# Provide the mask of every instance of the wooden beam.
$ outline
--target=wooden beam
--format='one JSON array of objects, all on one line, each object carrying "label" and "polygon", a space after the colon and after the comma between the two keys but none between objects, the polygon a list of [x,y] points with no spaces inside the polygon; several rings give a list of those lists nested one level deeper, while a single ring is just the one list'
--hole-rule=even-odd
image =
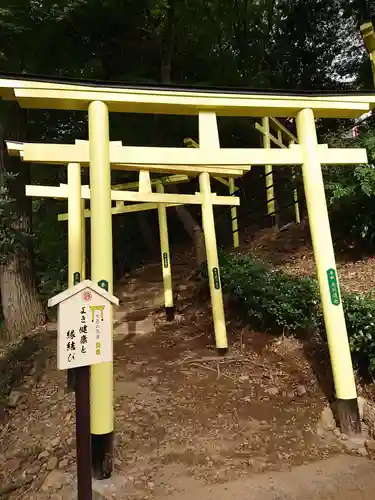
[{"label": "wooden beam", "polygon": [[[320,164],[331,165],[343,165],[364,164],[368,164],[367,150],[363,148],[329,148],[327,144],[318,144],[318,156]],[[297,149],[297,150],[301,151],[301,145],[291,144],[289,148],[291,150]]]},{"label": "wooden beam", "polygon": [[[151,185],[155,187],[158,183],[162,183],[164,185],[172,184],[176,184],[188,182],[191,180],[189,176],[185,175],[179,175],[178,174],[151,180]],[[114,190],[131,190],[139,188],[139,184],[138,180],[133,182],[125,183],[126,184],[113,185],[112,188]]]},{"label": "wooden beam", "polygon": [[[211,174],[219,174],[236,177],[240,176],[249,168],[245,166],[219,165],[203,164],[206,162],[197,160],[191,164],[183,159],[187,151],[185,148],[165,148],[119,147],[111,144],[110,149],[112,168],[117,170],[130,171],[148,170],[153,172],[164,173],[184,173],[193,176],[201,172],[207,172]],[[69,158],[76,158],[75,162],[87,167],[89,163],[89,154],[88,145],[84,143],[80,143],[75,145],[57,144],[24,143],[24,161],[45,164],[65,165],[72,162]],[[168,159],[170,155],[175,156],[177,155],[180,159],[180,164],[175,164]],[[139,160],[147,157],[147,161],[143,162]],[[155,161],[162,158],[162,163]],[[156,153],[156,158],[151,157]],[[126,163],[122,160],[126,159]]]},{"label": "wooden beam", "polygon": [[[215,169],[220,167],[230,172],[232,168],[244,170],[249,170],[249,165],[300,165],[303,161],[302,149],[298,144],[292,147],[284,149],[245,148],[241,149],[219,149],[215,150],[188,148],[142,147],[110,147],[111,163],[123,168],[137,170],[139,166],[149,165],[155,168],[156,164],[161,170],[166,166],[171,166],[178,169],[178,165],[187,167],[189,172],[201,172],[202,165],[210,166],[215,174]],[[70,145],[38,144],[24,143],[24,161],[37,163],[64,164],[76,162],[87,166],[89,161],[89,153],[87,145]],[[366,150],[357,148],[351,149],[328,149],[318,144],[319,157],[321,164],[328,164],[367,163],[367,157]]]},{"label": "wooden beam", "polygon": [[295,144],[298,144],[298,140],[297,137],[292,134],[280,121],[273,117],[270,117],[270,124],[272,128],[277,131],[281,131],[285,138],[289,141],[294,141]]},{"label": "wooden beam", "polygon": [[[114,147],[121,147],[122,145],[122,141],[110,141],[110,145]],[[79,145],[82,144],[89,144],[89,142],[88,140],[76,139],[74,143]]]},{"label": "wooden beam", "polygon": [[48,186],[30,185],[26,185],[25,188],[26,196],[40,197],[44,197],[58,199],[68,199],[68,187],[66,183],[65,185],[61,186]]},{"label": "wooden beam", "polygon": [[365,46],[367,50],[370,54],[375,51],[375,36],[373,24],[370,20],[369,22],[363,23],[360,27],[361,34],[364,41]]},{"label": "wooden beam", "polygon": [[[176,167],[172,166],[146,165],[139,165],[135,166],[131,165],[112,165],[112,169],[129,171],[138,170],[147,170],[158,173],[174,173],[176,174],[169,177],[163,177],[162,182],[164,185],[169,184],[174,184],[186,182],[190,180],[188,175],[179,173],[184,172],[190,174],[190,177],[195,177],[200,171],[206,171],[211,174],[214,173],[221,173],[231,177],[231,176],[236,177],[243,175],[243,171],[238,169],[230,169],[218,167],[203,166],[200,168],[194,168],[194,173],[189,165],[181,165]],[[26,143],[15,141],[6,141],[9,156],[18,156],[24,159],[24,144]],[[114,186],[113,189],[138,189],[138,182],[122,184],[118,187]],[[76,140],[75,143],[80,147],[82,146],[87,147],[87,141],[83,140]],[[112,147],[117,147],[121,146],[121,141],[113,141],[110,143]],[[151,181],[152,185],[155,185],[156,179],[155,181]],[[45,164],[49,162],[41,162]],[[159,183],[160,179],[157,180]],[[30,159],[26,161],[31,161]]]},{"label": "wooden beam", "polygon": [[[268,135],[270,139],[274,144],[283,149],[285,149],[288,147],[284,144],[277,138],[270,133]],[[255,125],[255,128],[264,135],[266,134],[266,132],[264,128],[261,124],[257,122]]]},{"label": "wooden beam", "polygon": [[[157,193],[144,193],[129,191],[119,191],[111,190],[111,200],[116,201],[141,202],[163,203],[172,204],[202,204],[203,196],[199,195],[191,194]],[[26,196],[45,197],[60,199],[68,198],[68,190],[66,186],[52,187],[48,186],[26,185]],[[238,197],[226,196],[218,196],[212,192],[212,205],[224,205],[224,206],[239,205],[240,201]],[[82,199],[90,199],[90,189],[86,186],[82,186]]]},{"label": "wooden beam", "polygon": [[[199,148],[199,144],[191,138],[185,138],[184,141],[185,146],[189,147],[190,148]],[[216,176],[212,176],[214,179],[227,187],[230,185],[229,180]],[[237,190],[238,188],[235,186],[233,187]],[[248,168],[251,169],[251,167]]]},{"label": "wooden beam", "polygon": [[[139,212],[157,209],[159,205],[158,203],[150,203],[152,202],[136,204],[128,205],[124,205],[123,202],[115,202],[117,203],[121,203],[123,204],[112,208],[112,215],[118,215],[122,214]],[[58,221],[64,221],[68,220],[68,213],[58,214]],[[85,209],[84,214],[85,218],[91,218],[91,213],[90,209]],[[181,206],[181,203],[174,203],[170,204],[165,204],[166,208],[170,207]]]},{"label": "wooden beam", "polygon": [[[24,142],[20,141],[5,141],[8,153],[11,156],[22,156],[24,148]],[[76,139],[75,142],[76,145],[83,145],[87,144],[88,146],[88,142],[89,141],[85,140]],[[122,141],[110,141],[110,144],[115,147],[121,147],[122,145]]]},{"label": "wooden beam", "polygon": [[15,141],[5,141],[5,142],[9,156],[16,156],[21,157],[23,153],[23,142]]},{"label": "wooden beam", "polygon": [[139,172],[139,184],[138,191],[144,193],[151,193],[152,191],[150,175],[149,171],[144,170]]},{"label": "wooden beam", "polygon": [[224,186],[229,187],[229,181],[226,179],[216,176],[212,176],[213,180],[214,179],[223,185],[226,185]]},{"label": "wooden beam", "polygon": [[185,146],[186,146],[190,148],[199,148],[199,145],[194,139],[190,138],[185,138],[183,142],[184,142]]},{"label": "wooden beam", "polygon": [[70,90],[61,89],[43,88],[43,83],[39,82],[34,88],[14,88],[14,95],[21,106],[27,108],[52,109],[87,110],[91,101],[104,101],[111,112],[118,112],[156,114],[197,115],[199,111],[215,111],[218,116],[234,116],[261,117],[265,116],[284,117],[296,116],[301,109],[312,109],[317,118],[350,118],[357,117],[370,109],[371,97],[365,95],[357,101],[349,96],[349,100],[341,100],[333,96],[328,96],[325,100],[315,96],[299,96],[258,94],[208,93],[197,91],[182,91],[165,89],[165,91],[99,88],[94,90],[84,86]]}]

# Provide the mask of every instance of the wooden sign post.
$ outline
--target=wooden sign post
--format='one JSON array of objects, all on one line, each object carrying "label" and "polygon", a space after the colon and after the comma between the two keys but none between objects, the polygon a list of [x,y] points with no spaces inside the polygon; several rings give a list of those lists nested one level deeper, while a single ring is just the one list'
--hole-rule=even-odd
[{"label": "wooden sign post", "polygon": [[57,363],[58,369],[62,370],[75,368],[76,431],[77,469],[77,482],[78,500],[92,500],[91,451],[90,422],[90,365],[113,361],[113,351],[110,320],[110,307],[119,303],[118,299],[100,287],[89,280],[85,280],[57,295],[48,301],[48,307],[58,306],[58,330]]}]

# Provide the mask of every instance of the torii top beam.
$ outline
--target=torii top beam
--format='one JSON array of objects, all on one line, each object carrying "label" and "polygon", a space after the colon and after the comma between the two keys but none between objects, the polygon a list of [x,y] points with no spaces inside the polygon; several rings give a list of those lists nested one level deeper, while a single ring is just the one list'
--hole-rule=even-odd
[{"label": "torii top beam", "polygon": [[232,89],[203,87],[197,88],[177,86],[152,86],[128,85],[104,82],[26,76],[17,74],[0,75],[0,98],[17,100],[21,107],[47,109],[87,110],[90,102],[97,100],[105,102],[110,111],[117,112],[152,114],[197,115],[199,111],[214,111],[218,116],[277,117],[293,117],[302,109],[311,108],[317,118],[352,118],[357,117],[375,107],[375,92],[340,92],[336,91],[326,92],[312,92],[261,91],[245,89],[236,90]]}]

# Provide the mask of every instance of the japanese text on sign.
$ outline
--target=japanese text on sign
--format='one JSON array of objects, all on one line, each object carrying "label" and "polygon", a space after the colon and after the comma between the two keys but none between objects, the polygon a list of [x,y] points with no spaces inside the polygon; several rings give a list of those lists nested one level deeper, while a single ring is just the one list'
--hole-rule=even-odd
[{"label": "japanese text on sign", "polygon": [[59,304],[58,321],[58,368],[63,369],[72,368],[110,361],[112,360],[112,337],[111,322],[112,318],[111,309],[111,305],[108,300],[102,297],[94,291],[89,289],[84,290],[67,298],[67,299]]},{"label": "japanese text on sign", "polygon": [[340,303],[340,295],[338,282],[335,270],[331,268],[327,270],[327,274],[329,290],[330,294],[331,302],[333,305],[338,306]]},{"label": "japanese text on sign", "polygon": [[86,306],[82,306],[80,314],[81,314],[81,325],[79,329],[80,335],[81,352],[82,354],[86,354],[87,352],[86,348],[87,342],[87,334],[86,313]]},{"label": "japanese text on sign", "polygon": [[217,267],[214,267],[212,271],[213,273],[214,288],[216,289],[220,289],[220,280],[219,271]]}]

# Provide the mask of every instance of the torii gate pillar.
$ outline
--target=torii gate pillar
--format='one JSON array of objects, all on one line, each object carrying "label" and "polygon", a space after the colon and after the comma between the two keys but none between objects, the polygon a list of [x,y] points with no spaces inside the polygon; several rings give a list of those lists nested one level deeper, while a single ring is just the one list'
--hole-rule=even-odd
[{"label": "torii gate pillar", "polygon": [[314,116],[312,109],[303,109],[297,114],[296,121],[299,143],[303,148],[303,160],[302,171],[309,222],[315,260],[330,356],[337,401],[337,414],[342,433],[347,434],[360,433],[361,429],[355,381],[338,279],[324,188],[322,172],[317,149],[318,144]]},{"label": "torii gate pillar", "polygon": [[[91,194],[91,280],[112,294],[113,288],[112,222],[110,154],[109,143],[109,116],[107,104],[100,101],[94,101],[90,103],[88,111],[89,125],[90,188]],[[111,476],[113,465],[113,437],[114,423],[113,400],[113,362],[91,365],[90,394],[91,420],[92,450],[92,465],[94,478],[103,479]],[[110,321],[111,329],[108,333],[113,341],[112,321]]]}]

